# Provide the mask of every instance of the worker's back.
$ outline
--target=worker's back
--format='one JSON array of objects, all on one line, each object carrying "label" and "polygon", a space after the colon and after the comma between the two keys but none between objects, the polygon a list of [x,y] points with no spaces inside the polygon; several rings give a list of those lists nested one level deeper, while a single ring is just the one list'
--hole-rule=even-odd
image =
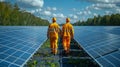
[{"label": "worker's back", "polygon": [[62,36],[69,36],[70,37],[73,32],[73,26],[69,23],[67,23],[63,25],[62,30]]},{"label": "worker's back", "polygon": [[56,18],[54,16],[52,19],[52,23],[49,25],[47,33],[47,36],[50,40],[51,53],[55,55],[57,54],[58,42],[58,35],[60,28],[58,24],[56,22]]},{"label": "worker's back", "polygon": [[49,25],[49,33],[50,37],[58,37],[59,27],[59,26],[56,22]]}]

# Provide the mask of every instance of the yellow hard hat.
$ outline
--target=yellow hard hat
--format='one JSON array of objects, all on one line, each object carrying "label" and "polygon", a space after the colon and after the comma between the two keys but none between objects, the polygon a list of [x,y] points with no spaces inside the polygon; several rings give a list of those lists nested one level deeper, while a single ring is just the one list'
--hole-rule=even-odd
[{"label": "yellow hard hat", "polygon": [[70,22],[70,18],[66,18],[66,22]]},{"label": "yellow hard hat", "polygon": [[53,22],[56,22],[56,18],[54,16],[52,19]]}]

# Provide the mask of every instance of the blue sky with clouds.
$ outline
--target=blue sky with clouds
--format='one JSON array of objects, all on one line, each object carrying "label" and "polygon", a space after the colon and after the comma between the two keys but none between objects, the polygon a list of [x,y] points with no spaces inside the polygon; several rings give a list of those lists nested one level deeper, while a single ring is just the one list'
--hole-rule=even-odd
[{"label": "blue sky with clouds", "polygon": [[35,15],[36,16],[41,17],[41,18],[49,20],[51,23],[51,18],[53,17],[57,17],[57,21],[59,24],[64,23],[65,23],[65,18],[67,17],[71,18],[71,23],[73,23],[79,20],[81,21],[83,20],[87,20],[89,18],[94,18],[92,17],[100,15],[102,16],[107,14],[109,15],[115,13],[120,13],[120,0],[0,0],[1,1],[8,1],[12,3],[17,3],[21,9],[22,10],[26,10],[26,11],[31,13]]}]

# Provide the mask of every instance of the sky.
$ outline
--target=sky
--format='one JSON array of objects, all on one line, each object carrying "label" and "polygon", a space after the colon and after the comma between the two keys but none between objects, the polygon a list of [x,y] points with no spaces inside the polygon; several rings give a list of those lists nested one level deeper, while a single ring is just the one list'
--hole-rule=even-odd
[{"label": "sky", "polygon": [[89,18],[93,18],[95,16],[101,15],[101,16],[105,15],[109,15],[117,13],[120,13],[120,0],[0,0],[1,1],[8,1],[13,4],[16,3],[17,3],[21,10],[24,10],[33,14],[38,17],[42,17],[41,18],[49,20],[49,22],[52,22],[52,17],[56,17],[57,19],[57,23],[61,24],[65,23],[65,20],[68,16],[71,20],[71,23],[76,23],[74,22],[81,20],[79,21],[84,21],[82,20],[86,21]]}]

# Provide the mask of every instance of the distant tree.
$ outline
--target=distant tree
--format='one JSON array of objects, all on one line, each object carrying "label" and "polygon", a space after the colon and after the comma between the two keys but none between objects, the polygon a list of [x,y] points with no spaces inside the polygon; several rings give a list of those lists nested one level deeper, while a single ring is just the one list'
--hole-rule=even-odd
[{"label": "distant tree", "polygon": [[100,25],[101,21],[101,17],[102,16],[98,15],[96,23],[98,24],[96,25]]},{"label": "distant tree", "polygon": [[112,13],[110,20],[110,22],[114,25],[120,25],[120,14],[115,14],[117,15],[113,14]]},{"label": "distant tree", "polygon": [[[94,18],[88,18],[87,21],[82,22],[79,24],[77,25],[91,25],[89,26],[95,25],[93,26],[100,25],[104,26],[102,25],[107,26],[109,25],[114,26],[120,26],[120,14],[114,14],[110,15],[104,15],[102,18],[99,14],[97,17],[95,15]],[[72,25],[76,25],[76,23],[80,23],[79,22],[78,20],[77,22]]]},{"label": "distant tree", "polygon": [[88,18],[89,19],[85,22],[84,23],[85,25],[89,24],[87,25],[92,25],[96,22],[93,21],[97,19],[92,20],[94,19]]},{"label": "distant tree", "polygon": [[0,25],[29,25],[34,26],[32,25],[37,26],[35,25],[40,26],[49,25],[49,24],[48,20],[45,20],[35,16],[32,14],[28,12],[20,10],[20,9],[17,4],[16,2],[13,6],[9,3],[7,2],[0,2]]}]

